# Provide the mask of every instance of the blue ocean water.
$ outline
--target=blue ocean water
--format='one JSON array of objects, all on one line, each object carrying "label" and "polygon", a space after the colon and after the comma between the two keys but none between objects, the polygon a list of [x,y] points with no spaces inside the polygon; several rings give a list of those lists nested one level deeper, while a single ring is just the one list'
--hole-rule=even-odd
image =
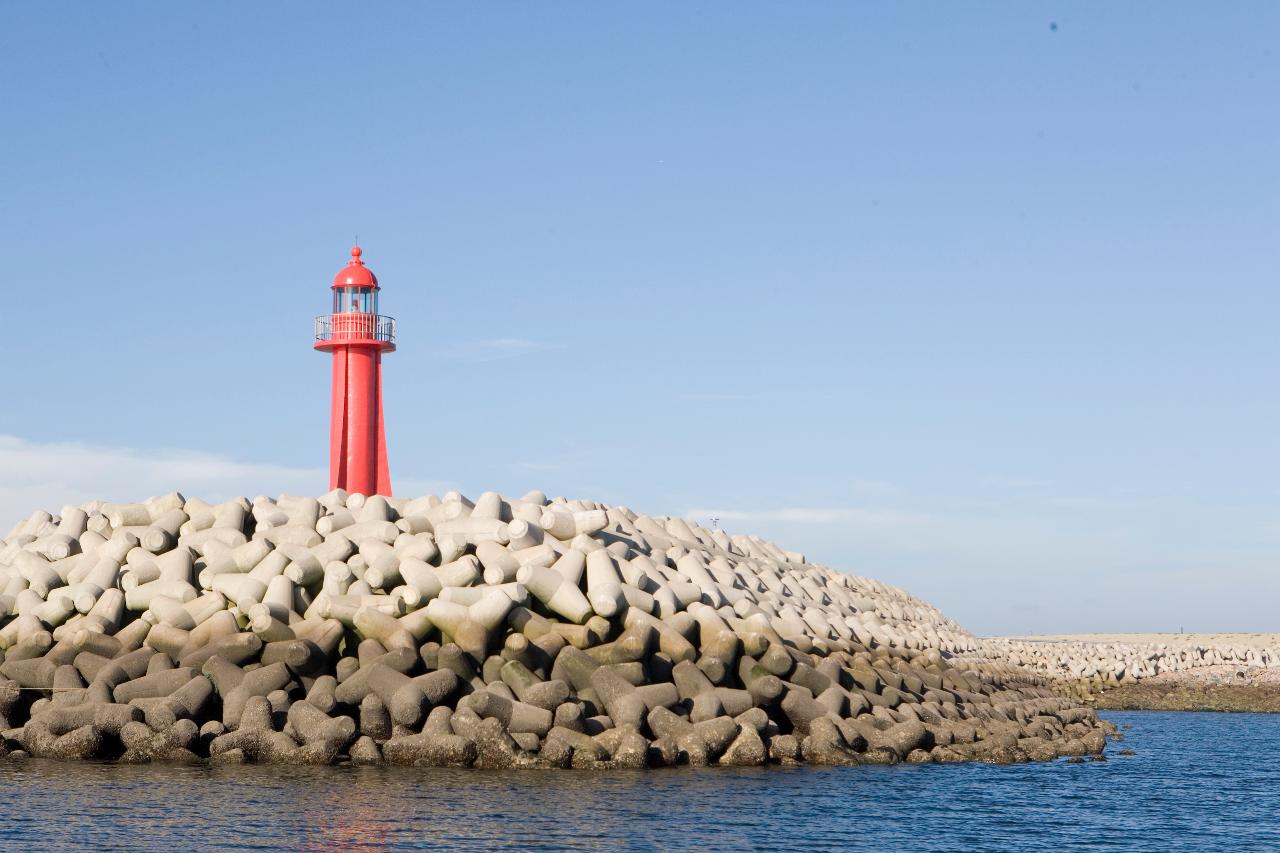
[{"label": "blue ocean water", "polygon": [[1128,850],[1256,851],[1280,848],[1280,715],[1120,712],[1103,715],[1127,729],[1125,742],[1109,745],[1107,762],[1014,765],[913,765],[827,769],[677,769],[630,772],[529,771],[503,772],[371,768],[175,767],[0,761],[0,845],[7,849],[233,850],[238,849],[664,850],[829,850],[833,851]]}]

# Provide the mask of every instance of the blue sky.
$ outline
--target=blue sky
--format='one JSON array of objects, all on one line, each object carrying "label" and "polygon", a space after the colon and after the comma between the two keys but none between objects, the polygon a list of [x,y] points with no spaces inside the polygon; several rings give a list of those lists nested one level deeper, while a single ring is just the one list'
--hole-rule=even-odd
[{"label": "blue sky", "polygon": [[174,487],[208,496],[325,488],[329,363],[310,348],[311,323],[357,232],[401,334],[385,370],[391,472],[398,492],[453,488],[583,496],[763,534],[825,563],[906,586],[979,633],[1150,630],[1276,630],[1280,579],[1280,411],[1276,391],[1280,194],[1275,4],[644,4],[127,4],[7,4],[0,64],[0,240],[7,279],[0,353],[9,364],[0,416],[0,506],[6,517],[95,496],[130,498]]}]

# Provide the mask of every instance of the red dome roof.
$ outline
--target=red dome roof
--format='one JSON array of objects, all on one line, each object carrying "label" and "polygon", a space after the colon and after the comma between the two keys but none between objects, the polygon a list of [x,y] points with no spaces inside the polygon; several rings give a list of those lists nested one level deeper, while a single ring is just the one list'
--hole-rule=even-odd
[{"label": "red dome roof", "polygon": [[377,279],[373,272],[364,265],[361,259],[362,249],[357,245],[351,249],[351,259],[347,266],[335,276],[333,287],[357,286],[370,287],[378,287]]}]

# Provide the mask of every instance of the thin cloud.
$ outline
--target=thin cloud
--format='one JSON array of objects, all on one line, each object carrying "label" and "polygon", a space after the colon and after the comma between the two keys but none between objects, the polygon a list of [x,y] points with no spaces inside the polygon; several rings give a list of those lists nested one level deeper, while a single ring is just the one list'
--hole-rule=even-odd
[{"label": "thin cloud", "polygon": [[983,478],[982,484],[1000,488],[1017,489],[1033,489],[1051,486],[1052,482],[1044,479],[1011,477],[993,475]]},{"label": "thin cloud", "polygon": [[544,352],[564,349],[564,345],[556,342],[510,337],[459,342],[445,351],[444,355],[451,360],[473,362],[489,362]]},{"label": "thin cloud", "polygon": [[213,453],[170,448],[152,449],[109,447],[83,442],[38,442],[0,433],[0,524],[10,523],[40,508],[56,513],[62,506],[92,500],[133,501],[174,490],[211,500],[223,500],[239,495],[293,493],[316,494],[327,488],[327,472],[322,469],[242,462]]},{"label": "thin cloud", "polygon": [[1131,511],[1148,509],[1156,507],[1166,503],[1164,499],[1156,498],[1134,497],[1082,496],[1063,496],[1052,499],[1051,504],[1066,509],[1090,511]]},{"label": "thin cloud", "polygon": [[[711,389],[683,392],[676,395],[676,399],[693,402],[725,403],[777,401],[781,398],[778,393],[762,392],[744,392]],[[814,392],[802,392],[790,391],[785,394],[785,400],[793,402],[798,401],[814,402],[841,399],[842,394],[822,391]]]},{"label": "thin cloud", "polygon": [[684,392],[678,395],[679,400],[698,402],[715,402],[728,403],[761,401],[767,399],[767,395],[760,393],[746,393],[713,391]]},{"label": "thin cloud", "polygon": [[414,497],[431,494],[439,496],[453,490],[459,489],[458,484],[453,481],[413,478],[402,478],[393,476],[392,483],[394,494],[398,497]]},{"label": "thin cloud", "polygon": [[907,491],[903,486],[891,482],[876,480],[856,479],[848,482],[847,486],[852,491],[864,496],[877,495],[881,496],[892,495],[905,495]]},{"label": "thin cloud", "polygon": [[526,471],[542,473],[558,471],[561,467],[559,464],[548,462],[526,461],[517,463],[516,467]]},{"label": "thin cloud", "polygon": [[[296,467],[239,461],[220,454],[172,448],[152,449],[103,446],[84,442],[40,442],[0,433],[0,537],[17,521],[40,509],[56,513],[64,506],[99,499],[120,502],[135,501],[177,490],[187,496],[219,501],[239,496],[276,495],[283,493],[316,495],[328,490],[328,471],[322,468]],[[397,495],[442,494],[455,486],[447,482],[406,478],[395,481]]]},{"label": "thin cloud", "polygon": [[798,507],[762,510],[692,509],[685,513],[685,517],[698,519],[717,518],[723,521],[766,522],[779,522],[821,525],[843,523],[870,526],[895,526],[924,524],[932,520],[928,515],[895,510],[846,507],[826,508],[805,508]]}]

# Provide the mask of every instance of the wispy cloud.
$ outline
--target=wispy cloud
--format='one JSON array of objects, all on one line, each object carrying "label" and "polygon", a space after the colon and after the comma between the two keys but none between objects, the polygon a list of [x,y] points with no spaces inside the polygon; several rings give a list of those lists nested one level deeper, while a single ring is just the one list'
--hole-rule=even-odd
[{"label": "wispy cloud", "polygon": [[[0,531],[2,537],[13,523],[39,509],[57,513],[63,506],[92,500],[133,501],[177,490],[188,496],[214,501],[240,496],[292,494],[319,494],[328,488],[328,473],[326,469],[239,461],[220,454],[172,448],[154,449],[103,446],[85,442],[40,442],[0,433]],[[452,483],[404,478],[393,482],[397,495],[440,494],[454,487]]]},{"label": "wispy cloud", "polygon": [[108,447],[85,442],[38,442],[0,433],[0,524],[7,524],[42,508],[56,513],[63,505],[97,499],[120,501],[138,500],[177,489],[188,495],[217,501],[238,495],[277,494],[284,492],[315,494],[327,489],[327,472],[321,468],[306,468],[238,461],[218,454],[190,450]]},{"label": "wispy cloud", "polygon": [[516,467],[522,470],[531,472],[540,473],[552,472],[560,469],[561,465],[551,462],[525,461],[516,463]]},{"label": "wispy cloud", "polygon": [[440,496],[449,491],[459,489],[459,484],[453,481],[402,477],[395,476],[393,471],[392,483],[394,494],[398,497],[415,497],[430,494]]},{"label": "wispy cloud", "polygon": [[[679,393],[675,398],[684,401],[704,403],[777,402],[780,398],[780,393],[776,391],[736,391],[710,388]],[[786,400],[792,402],[801,401],[810,402],[842,399],[843,394],[827,391],[813,391],[807,392],[787,389],[784,395]]]},{"label": "wispy cloud", "polygon": [[999,488],[1020,489],[1030,489],[1047,487],[1053,484],[1048,480],[1033,478],[1011,477],[991,475],[982,479],[982,484]]},{"label": "wispy cloud", "polygon": [[750,402],[762,401],[768,398],[768,395],[761,393],[745,393],[709,390],[680,393],[677,398],[685,401],[723,403]]},{"label": "wispy cloud", "polygon": [[907,490],[902,486],[895,483],[880,480],[854,479],[846,484],[851,493],[864,496],[876,495],[881,497],[889,495],[907,495]]},{"label": "wispy cloud", "polygon": [[685,517],[699,519],[717,518],[723,521],[768,522],[780,522],[823,525],[841,523],[868,526],[887,526],[916,525],[929,522],[931,517],[924,514],[885,509],[845,507],[811,508],[794,507],[758,510],[740,510],[695,508],[686,512]]},{"label": "wispy cloud", "polygon": [[1099,496],[1062,496],[1053,498],[1050,502],[1052,505],[1066,509],[1092,511],[1125,511],[1149,509],[1165,503],[1165,499],[1146,497]]},{"label": "wispy cloud", "polygon": [[445,350],[444,356],[452,360],[474,362],[490,362],[543,352],[563,349],[564,345],[560,343],[513,337],[483,339],[460,342]]}]

